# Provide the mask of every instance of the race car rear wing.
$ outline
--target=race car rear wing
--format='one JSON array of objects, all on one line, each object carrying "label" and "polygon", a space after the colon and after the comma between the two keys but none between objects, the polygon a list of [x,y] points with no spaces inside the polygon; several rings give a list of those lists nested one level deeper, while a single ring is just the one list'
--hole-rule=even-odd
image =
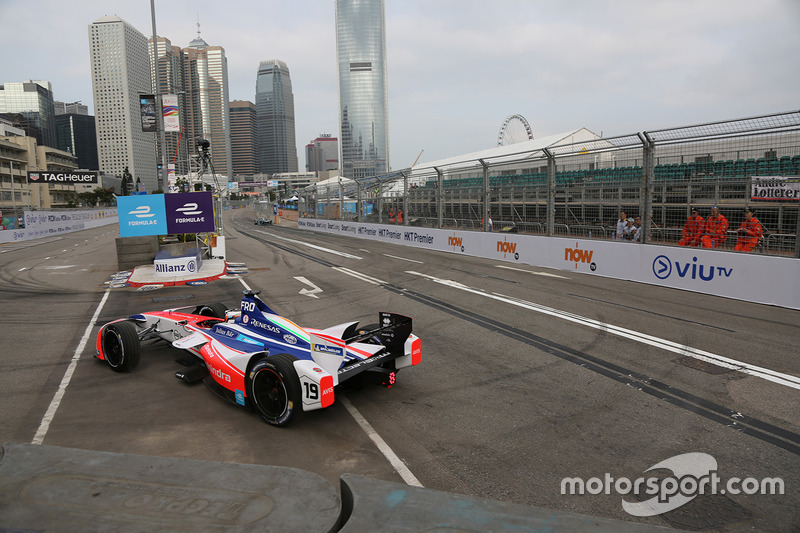
[{"label": "race car rear wing", "polygon": [[375,329],[345,339],[346,344],[362,341],[369,338],[378,337],[383,345],[390,349],[403,345],[412,331],[412,318],[394,313],[384,312],[379,312],[379,327]]}]

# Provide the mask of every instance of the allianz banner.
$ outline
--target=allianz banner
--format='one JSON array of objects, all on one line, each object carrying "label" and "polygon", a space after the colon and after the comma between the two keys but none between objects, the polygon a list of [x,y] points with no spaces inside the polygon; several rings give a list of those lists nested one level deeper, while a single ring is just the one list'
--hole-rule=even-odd
[{"label": "allianz banner", "polygon": [[193,192],[169,194],[125,196],[117,198],[120,232],[120,237],[215,232],[212,192]]}]

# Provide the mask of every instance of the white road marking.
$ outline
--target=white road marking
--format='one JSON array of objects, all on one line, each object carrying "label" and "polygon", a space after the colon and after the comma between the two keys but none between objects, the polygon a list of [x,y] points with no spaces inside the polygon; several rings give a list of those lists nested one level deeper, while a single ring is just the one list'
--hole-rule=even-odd
[{"label": "white road marking", "polygon": [[414,475],[406,465],[393,451],[368,422],[346,397],[341,396],[336,399],[341,402],[366,434],[373,442],[387,459],[404,481],[410,486],[423,487],[420,481]]},{"label": "white road marking", "polygon": [[382,285],[387,283],[383,281],[352,270],[344,267],[331,267],[335,270],[374,285]]},{"label": "white road marking", "polygon": [[298,244],[321,251],[348,258],[361,260],[363,258],[351,254],[345,253],[304,242],[299,240],[282,237],[271,233],[259,230],[254,230],[257,232],[270,236],[270,237]]},{"label": "white road marking", "polygon": [[401,260],[409,262],[423,264],[423,263],[424,262],[411,259],[395,256],[387,254],[381,254],[383,255],[390,258]]},{"label": "white road marking", "polygon": [[44,269],[49,270],[53,270],[64,269],[73,268],[78,265],[60,265],[58,266],[47,266],[43,267]]},{"label": "white road marking", "polygon": [[323,292],[323,290],[314,284],[304,277],[294,277],[299,281],[304,284],[308,285],[312,288],[310,290],[306,288],[301,289],[299,292],[301,294],[318,299],[317,293]]},{"label": "white road marking", "polygon": [[429,275],[411,271],[407,273],[425,277],[437,283],[544,314],[603,331],[638,342],[734,370],[792,388],[800,390],[800,377],[782,373],[677,343],[635,331],[556,309],[497,293],[490,294],[464,285],[454,281],[437,278]]},{"label": "white road marking", "polygon": [[56,393],[47,410],[33,439],[32,444],[37,445],[41,445],[49,429],[49,427],[61,402],[83,351],[90,337],[92,330],[107,299],[110,293],[108,288],[103,296],[87,326]]},{"label": "white road marking", "polygon": [[502,265],[496,265],[497,268],[502,268],[516,271],[523,272],[535,275],[550,277],[565,279],[571,279],[571,278],[546,272],[532,271],[513,267]]}]

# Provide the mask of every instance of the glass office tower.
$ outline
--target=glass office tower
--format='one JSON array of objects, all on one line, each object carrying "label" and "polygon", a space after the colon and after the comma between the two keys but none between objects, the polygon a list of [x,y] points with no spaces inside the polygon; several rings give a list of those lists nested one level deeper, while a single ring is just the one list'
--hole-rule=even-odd
[{"label": "glass office tower", "polygon": [[294,103],[291,80],[288,67],[285,62],[278,60],[269,60],[260,63],[257,75],[256,88],[256,113],[259,154],[259,172],[269,174],[291,172],[297,172],[298,168],[296,145]]},{"label": "glass office tower", "polygon": [[37,138],[37,144],[57,148],[54,102],[50,81],[37,81],[27,80],[23,82],[6,82],[0,86],[0,113],[26,131],[29,136]]},{"label": "glass office tower", "polygon": [[341,175],[353,179],[383,174],[389,171],[388,126],[388,91],[386,61],[384,0],[336,0],[336,30],[340,109]]}]

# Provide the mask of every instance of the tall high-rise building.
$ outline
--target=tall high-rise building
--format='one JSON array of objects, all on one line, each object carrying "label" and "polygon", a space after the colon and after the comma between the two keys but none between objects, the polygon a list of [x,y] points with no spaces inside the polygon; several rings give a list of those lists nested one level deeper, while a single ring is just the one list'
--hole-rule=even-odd
[{"label": "tall high-rise building", "polygon": [[231,147],[233,174],[240,176],[251,176],[258,173],[257,135],[256,128],[256,109],[254,104],[249,101],[234,100],[230,102],[231,134]]},{"label": "tall high-rise building", "polygon": [[54,101],[54,110],[56,116],[63,114],[69,114],[88,115],[88,106],[82,104],[80,101],[67,103],[60,101]]},{"label": "tall high-rise building", "polygon": [[49,81],[37,81],[27,80],[23,82],[6,82],[0,86],[0,114],[26,132],[28,136],[35,137],[37,144],[57,148],[54,103],[52,89]]},{"label": "tall high-rise building", "polygon": [[262,61],[258,69],[256,85],[256,111],[259,154],[259,171],[266,174],[292,172],[297,172],[298,168],[296,147],[294,103],[291,81],[288,66],[282,61],[278,60]]},{"label": "tall high-rise building", "polygon": [[106,16],[95,21],[89,25],[90,56],[94,106],[96,122],[99,170],[121,177],[125,169],[150,192],[158,188],[156,155],[157,137],[154,133],[142,131],[140,95],[151,94],[153,89],[151,80],[147,38],[134,27],[117,16]]},{"label": "tall high-rise building", "polygon": [[199,35],[198,30],[198,36],[190,42],[189,47],[182,49],[184,100],[186,126],[184,133],[193,154],[195,152],[195,142],[201,138],[209,141],[213,167],[215,173],[232,177],[231,139],[229,102],[228,69],[224,48],[220,46],[209,46]]},{"label": "tall high-rise building", "polygon": [[67,113],[56,115],[55,119],[57,135],[57,148],[70,153],[76,157],[78,169],[98,170],[97,138],[96,133],[95,117],[87,114]]},{"label": "tall high-rise building", "polygon": [[384,0],[336,0],[336,33],[340,107],[341,175],[355,179],[383,174],[389,171],[388,93],[385,34],[385,17]]},{"label": "tall high-rise building", "polygon": [[306,147],[306,170],[310,172],[315,172],[333,170],[339,169],[338,146],[338,139],[330,134],[320,134],[317,138],[309,143]]},{"label": "tall high-rise building", "polygon": [[[154,81],[152,90],[153,94],[168,95],[176,95],[178,99],[179,121],[182,131],[186,123],[185,110],[185,95],[183,77],[183,59],[180,47],[173,46],[170,40],[164,37],[157,37],[156,51],[154,55],[152,38],[148,39],[148,50],[150,59],[151,77]],[[164,141],[167,157],[167,164],[175,164],[176,174],[186,175],[189,171],[189,159],[187,150],[186,139],[181,131],[177,132],[168,132],[164,131]],[[161,144],[159,141],[157,162],[160,166],[164,160],[161,150]],[[158,61],[158,80],[156,80],[155,64],[155,57]],[[162,176],[168,176],[165,171]]]}]

